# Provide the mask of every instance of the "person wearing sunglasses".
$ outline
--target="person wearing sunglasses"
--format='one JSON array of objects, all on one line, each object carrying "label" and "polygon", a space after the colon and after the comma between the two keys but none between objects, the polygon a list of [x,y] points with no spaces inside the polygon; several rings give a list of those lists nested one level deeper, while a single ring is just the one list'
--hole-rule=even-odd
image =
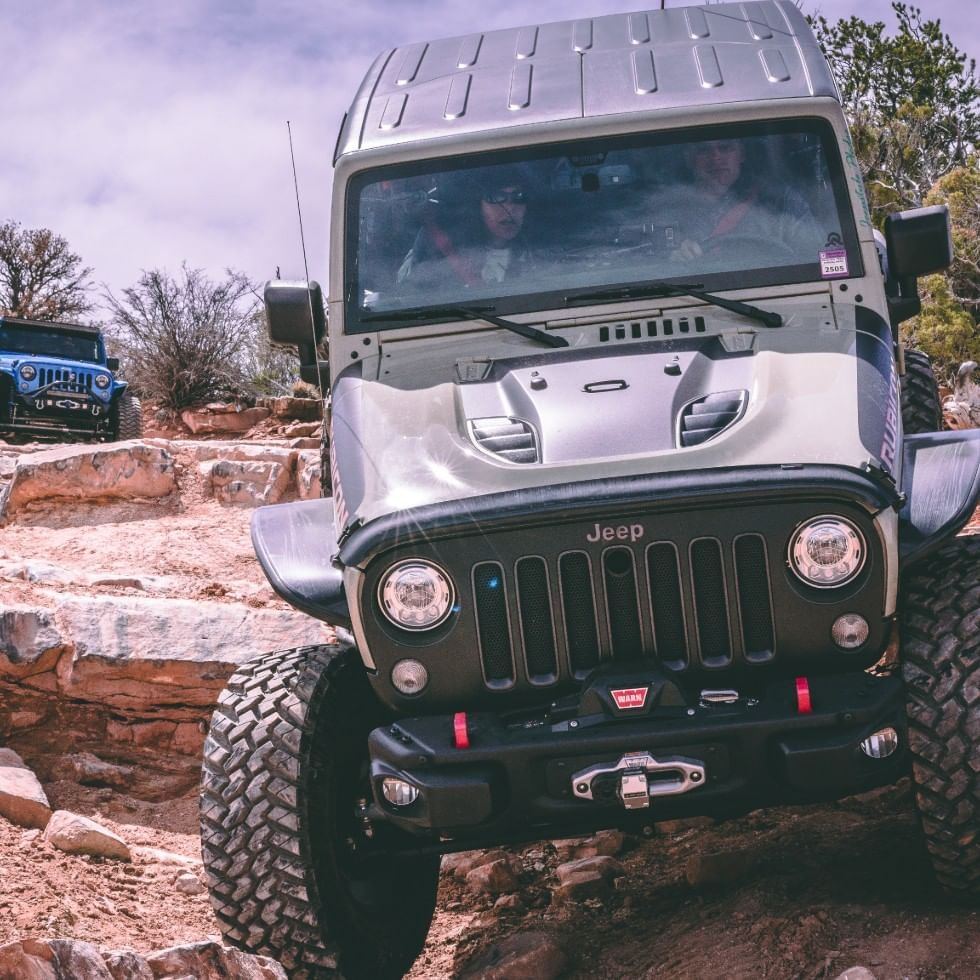
[{"label": "person wearing sunglasses", "polygon": [[524,235],[529,204],[526,183],[516,167],[491,168],[470,185],[468,199],[457,213],[446,208],[446,215],[430,212],[397,273],[397,282],[418,285],[445,286],[447,276],[452,283],[486,292],[488,286],[522,276],[529,266],[530,258]]}]

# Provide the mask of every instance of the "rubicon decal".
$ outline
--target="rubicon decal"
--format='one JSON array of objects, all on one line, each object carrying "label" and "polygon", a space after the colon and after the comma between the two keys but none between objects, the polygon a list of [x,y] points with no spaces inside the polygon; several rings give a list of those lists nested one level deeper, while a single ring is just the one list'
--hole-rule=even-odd
[{"label": "rubicon decal", "polygon": [[610,692],[616,705],[619,710],[637,709],[643,708],[647,699],[648,687],[637,687],[639,688],[611,689]]}]

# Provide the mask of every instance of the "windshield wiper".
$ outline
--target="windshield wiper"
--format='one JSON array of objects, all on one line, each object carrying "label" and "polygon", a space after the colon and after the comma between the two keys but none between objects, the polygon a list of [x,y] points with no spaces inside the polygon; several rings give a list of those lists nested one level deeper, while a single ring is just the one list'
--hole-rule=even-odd
[{"label": "windshield wiper", "polygon": [[567,347],[569,343],[564,337],[549,333],[533,326],[502,318],[493,314],[494,307],[460,306],[438,306],[440,307],[385,313],[374,313],[361,316],[360,321],[367,323],[389,321],[400,322],[437,319],[445,317],[467,320],[480,320],[552,347]]},{"label": "windshield wiper", "polygon": [[756,320],[768,327],[781,327],[783,322],[781,315],[775,312],[767,311],[755,306],[704,292],[701,283],[682,283],[678,284],[655,282],[643,285],[612,288],[568,295],[564,298],[566,303],[574,303],[620,299],[636,299],[675,296],[691,296],[730,311]]}]

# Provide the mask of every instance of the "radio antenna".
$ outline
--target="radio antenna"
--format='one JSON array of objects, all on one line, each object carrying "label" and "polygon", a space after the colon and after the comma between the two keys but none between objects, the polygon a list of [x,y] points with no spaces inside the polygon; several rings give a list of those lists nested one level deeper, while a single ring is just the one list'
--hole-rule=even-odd
[{"label": "radio antenna", "polygon": [[296,165],[290,120],[286,121],[291,160],[302,253],[304,266],[304,274],[306,278],[314,357],[316,368],[317,383],[322,397],[325,397],[325,390],[321,373],[317,340],[315,330],[315,323],[312,293],[309,287],[310,282],[307,256]]}]

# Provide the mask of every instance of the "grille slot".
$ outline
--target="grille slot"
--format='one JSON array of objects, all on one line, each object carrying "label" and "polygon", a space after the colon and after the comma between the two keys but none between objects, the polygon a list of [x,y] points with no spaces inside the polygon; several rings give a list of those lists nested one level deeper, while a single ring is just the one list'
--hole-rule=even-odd
[{"label": "grille slot", "polygon": [[513,463],[525,464],[540,462],[536,435],[532,426],[524,420],[505,417],[493,417],[469,421],[470,429],[474,441],[479,448],[488,453]]},{"label": "grille slot", "polygon": [[713,667],[728,666],[732,660],[732,653],[725,579],[720,541],[713,538],[699,538],[691,543],[691,567],[701,662],[706,666]]},{"label": "grille slot", "polygon": [[[643,338],[655,338],[661,336],[673,336],[675,332],[674,320],[668,318],[661,321],[655,319],[605,324],[598,327],[598,339],[602,344],[613,341],[636,340]],[[689,333],[704,333],[708,330],[703,316],[696,316],[692,319],[685,317],[680,319],[677,325],[677,332],[684,334]]]},{"label": "grille slot", "polygon": [[588,556],[583,551],[563,554],[559,561],[559,577],[567,644],[571,669],[576,675],[585,673],[599,664],[600,652],[591,566]]},{"label": "grille slot", "polygon": [[753,534],[737,537],[734,546],[736,576],[744,653],[746,660],[757,663],[769,661],[774,657],[774,634],[771,592],[765,543],[761,536]]},{"label": "grille slot", "polygon": [[549,683],[557,678],[557,661],[555,649],[555,637],[551,606],[551,597],[546,564],[541,557],[526,557],[517,561],[516,572],[522,637],[529,678],[538,683]]},{"label": "grille slot", "polygon": [[653,615],[655,646],[659,658],[666,665],[678,670],[687,664],[688,656],[679,564],[675,546],[667,541],[651,544],[647,550],[647,565],[651,607]]},{"label": "grille slot", "polygon": [[490,562],[477,565],[473,570],[473,583],[478,634],[484,673],[488,683],[492,686],[504,686],[514,681],[513,661],[506,599],[505,580],[502,566],[497,563]]},{"label": "grille slot", "polygon": [[608,549],[603,556],[603,572],[609,621],[610,637],[614,659],[624,661],[640,659],[642,655],[642,636],[640,622],[634,558],[632,552],[626,548]]},{"label": "grille slot", "polygon": [[741,418],[747,405],[747,392],[743,390],[734,390],[709,395],[689,403],[682,409],[678,424],[677,443],[682,448],[699,445],[715,437]]}]

